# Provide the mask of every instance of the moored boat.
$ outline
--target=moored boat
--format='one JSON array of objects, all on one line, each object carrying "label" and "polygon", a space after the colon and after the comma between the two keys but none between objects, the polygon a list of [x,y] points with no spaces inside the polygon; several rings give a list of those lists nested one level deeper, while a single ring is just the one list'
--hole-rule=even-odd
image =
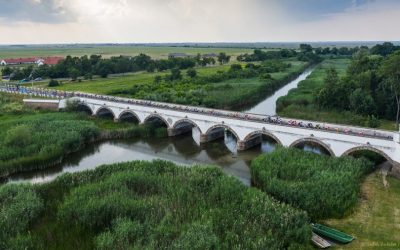
[{"label": "moored boat", "polygon": [[319,224],[312,224],[312,231],[320,235],[325,236],[341,243],[348,243],[355,239],[354,238],[354,237],[338,230]]}]

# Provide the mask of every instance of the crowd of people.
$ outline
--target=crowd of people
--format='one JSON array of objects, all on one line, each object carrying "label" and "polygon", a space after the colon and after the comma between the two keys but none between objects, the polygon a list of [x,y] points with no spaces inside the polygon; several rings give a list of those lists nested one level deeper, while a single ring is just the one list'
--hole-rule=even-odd
[{"label": "crowd of people", "polygon": [[25,87],[17,85],[3,85],[0,89],[5,92],[37,96],[61,99],[76,97],[87,98],[122,103],[167,109],[177,110],[179,111],[195,113],[202,113],[213,116],[232,118],[236,119],[254,121],[273,124],[317,130],[323,130],[338,133],[360,136],[393,140],[393,136],[388,133],[386,133],[369,129],[355,128],[351,128],[343,126],[326,124],[321,124],[313,122],[300,121],[291,119],[284,119],[278,116],[261,115],[238,112],[227,111],[181,105],[142,100],[133,99],[111,96],[74,92]]}]

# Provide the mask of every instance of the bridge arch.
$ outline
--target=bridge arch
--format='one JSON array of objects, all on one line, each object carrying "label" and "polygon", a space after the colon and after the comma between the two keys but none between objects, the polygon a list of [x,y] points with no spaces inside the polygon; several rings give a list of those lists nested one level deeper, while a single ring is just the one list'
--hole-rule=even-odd
[{"label": "bridge arch", "polygon": [[279,145],[283,145],[280,139],[278,138],[272,133],[268,131],[264,130],[259,130],[261,131],[255,131],[249,134],[245,137],[244,141],[247,141],[251,139],[255,136],[259,135],[263,135],[267,136],[267,137],[272,139]]},{"label": "bridge arch", "polygon": [[83,102],[79,102],[77,107],[77,111],[80,112],[85,112],[89,114],[89,115],[93,115],[94,114],[93,109],[90,107],[91,106]]},{"label": "bridge arch", "polygon": [[295,141],[288,147],[295,147],[303,143],[305,143],[309,142],[317,145],[320,146],[327,151],[330,155],[331,156],[335,156],[335,154],[332,149],[331,149],[329,145],[328,145],[322,141],[318,139],[310,137],[306,138],[303,138]]},{"label": "bridge arch", "polygon": [[119,115],[118,120],[123,120],[127,118],[132,118],[132,117],[137,120],[140,125],[141,121],[138,115],[133,111],[129,110],[126,110],[124,111]]},{"label": "bridge arch", "polygon": [[240,141],[240,138],[236,132],[230,127],[224,124],[218,124],[216,125],[215,125],[211,127],[207,130],[205,134],[207,135],[215,129],[222,128],[223,128],[229,131],[236,137],[237,141]]},{"label": "bridge arch", "polygon": [[181,124],[189,123],[188,124],[192,125],[192,126],[197,128],[200,132],[201,134],[202,132],[202,131],[198,125],[193,121],[189,119],[184,118],[186,119],[181,119],[175,122],[172,128],[174,129],[179,128],[177,127]]},{"label": "bridge arch", "polygon": [[392,164],[394,163],[390,156],[381,150],[378,149],[373,147],[374,146],[356,146],[358,147],[354,147],[344,152],[341,156],[349,156],[353,153],[361,151],[368,151],[373,152],[378,154],[384,158],[390,163]]},{"label": "bridge arch", "polygon": [[146,117],[143,121],[143,123],[146,123],[151,122],[152,119],[158,119],[162,121],[166,126],[168,128],[170,128],[170,125],[167,120],[160,115],[156,113],[152,114],[151,114]]},{"label": "bridge arch", "polygon": [[111,115],[113,118],[114,119],[117,117],[113,111],[113,110],[107,107],[107,106],[103,106],[101,107],[96,111],[95,115],[98,116],[107,115]]}]

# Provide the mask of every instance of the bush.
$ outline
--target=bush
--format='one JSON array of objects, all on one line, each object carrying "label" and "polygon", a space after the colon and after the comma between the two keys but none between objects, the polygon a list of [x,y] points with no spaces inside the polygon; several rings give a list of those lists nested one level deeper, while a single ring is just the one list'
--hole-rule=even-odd
[{"label": "bush", "polygon": [[31,143],[32,139],[31,133],[33,132],[30,129],[27,125],[19,125],[15,127],[8,130],[6,135],[4,139],[4,144],[8,146],[23,147],[24,147]]},{"label": "bush", "polygon": [[192,69],[188,69],[186,73],[188,77],[189,76],[191,78],[193,78],[197,76],[197,71],[195,69],[191,68]]},{"label": "bush", "polygon": [[288,149],[280,148],[271,153],[263,155],[253,160],[251,167],[252,180],[255,185],[265,192],[297,208],[305,210],[314,219],[319,219],[331,217],[342,217],[351,208],[357,203],[360,185],[363,176],[372,168],[372,164],[364,160],[358,160],[351,158],[332,158],[315,154],[296,149]]},{"label": "bush", "polygon": [[48,84],[49,87],[55,87],[60,86],[60,84],[57,80],[51,79],[49,83]]}]

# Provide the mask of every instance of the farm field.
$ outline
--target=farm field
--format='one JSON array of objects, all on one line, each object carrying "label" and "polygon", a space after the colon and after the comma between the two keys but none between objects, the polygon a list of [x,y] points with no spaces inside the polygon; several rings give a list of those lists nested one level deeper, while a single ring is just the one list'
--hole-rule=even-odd
[{"label": "farm field", "polygon": [[69,46],[56,45],[52,46],[42,47],[37,46],[15,47],[0,47],[0,58],[10,58],[33,57],[56,56],[62,56],[64,57],[68,55],[75,56],[79,56],[95,54],[101,55],[106,58],[122,55],[129,56],[135,56],[141,53],[146,54],[154,58],[167,58],[169,53],[185,53],[191,55],[214,53],[224,52],[235,57],[238,55],[245,53],[251,53],[253,49],[243,48],[210,48],[188,47],[172,47],[162,46],[158,47],[148,46],[125,46],[121,45],[117,46],[97,46],[93,45],[83,46]]}]

